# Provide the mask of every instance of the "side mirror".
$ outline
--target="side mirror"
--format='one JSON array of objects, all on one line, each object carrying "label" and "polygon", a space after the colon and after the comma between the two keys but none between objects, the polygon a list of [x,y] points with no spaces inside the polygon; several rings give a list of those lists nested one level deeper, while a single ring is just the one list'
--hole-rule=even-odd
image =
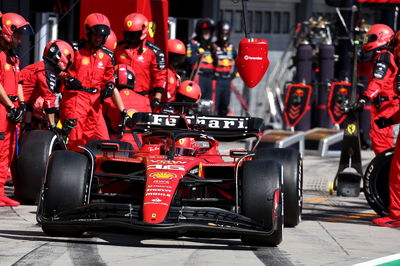
[{"label": "side mirror", "polygon": [[103,152],[116,152],[120,150],[120,145],[117,143],[102,143],[97,145],[97,149],[101,150]]},{"label": "side mirror", "polygon": [[230,157],[235,158],[240,158],[251,153],[250,151],[246,150],[230,150],[229,155]]}]

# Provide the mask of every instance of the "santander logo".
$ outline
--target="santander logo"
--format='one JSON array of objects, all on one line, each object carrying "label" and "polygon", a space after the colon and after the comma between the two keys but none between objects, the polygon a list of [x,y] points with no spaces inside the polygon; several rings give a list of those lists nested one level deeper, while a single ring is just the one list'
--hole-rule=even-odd
[{"label": "santander logo", "polygon": [[246,55],[244,57],[245,60],[263,60],[263,58],[261,57],[254,57]]}]

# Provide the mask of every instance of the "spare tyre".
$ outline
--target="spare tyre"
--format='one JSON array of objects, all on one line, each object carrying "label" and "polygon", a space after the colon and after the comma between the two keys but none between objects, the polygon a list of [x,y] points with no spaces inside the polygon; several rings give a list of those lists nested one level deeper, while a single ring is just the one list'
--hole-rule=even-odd
[{"label": "spare tyre", "polygon": [[394,148],[391,148],[377,155],[370,163],[367,168],[365,172],[364,179],[364,193],[367,200],[372,209],[377,213],[382,216],[387,216],[389,212],[389,177],[390,167],[394,152]]},{"label": "spare tyre", "polygon": [[52,131],[44,130],[33,130],[23,136],[23,141],[21,141],[20,153],[17,159],[16,166],[16,174],[14,182],[16,199],[25,204],[34,204],[40,191],[42,180],[44,177],[49,157],[54,150],[59,150],[64,149],[64,145],[59,142],[56,136]]}]

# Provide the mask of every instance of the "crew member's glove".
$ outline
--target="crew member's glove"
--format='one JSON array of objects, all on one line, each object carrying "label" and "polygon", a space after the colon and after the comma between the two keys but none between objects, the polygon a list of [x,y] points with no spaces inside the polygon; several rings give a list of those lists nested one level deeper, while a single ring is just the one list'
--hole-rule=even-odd
[{"label": "crew member's glove", "polygon": [[385,128],[394,124],[395,124],[393,119],[392,117],[388,118],[384,117],[379,117],[378,119],[374,120],[375,124],[381,129]]},{"label": "crew member's glove", "polygon": [[71,76],[67,76],[66,78],[65,76],[65,83],[68,88],[72,90],[78,90],[82,89],[82,85],[81,81],[80,81],[77,79]]},{"label": "crew member's glove", "polygon": [[121,118],[120,123],[118,126],[119,132],[119,137],[121,138],[123,136],[125,128],[127,125],[130,118],[126,109],[124,109],[120,114]]},{"label": "crew member's glove", "polygon": [[103,103],[106,98],[112,97],[114,91],[115,85],[113,82],[108,82],[105,87],[106,88],[101,91],[101,102]]},{"label": "crew member's glove", "polygon": [[363,109],[368,99],[366,96],[361,96],[360,99],[359,99],[355,102],[351,108],[352,111],[361,112]]},{"label": "crew member's glove", "polygon": [[154,111],[157,106],[159,106],[161,102],[160,99],[156,98],[154,98],[150,105],[152,110]]},{"label": "crew member's glove", "polygon": [[8,112],[7,114],[7,118],[12,122],[18,124],[16,123],[21,123],[23,118],[23,113],[24,113],[23,109],[19,108],[15,108],[14,106],[10,106],[6,108]]},{"label": "crew member's glove", "polygon": [[61,142],[65,142],[65,137],[66,139],[63,129],[59,128],[56,125],[52,124],[54,125],[49,125],[49,130],[53,132],[57,137],[57,139]]},{"label": "crew member's glove", "polygon": [[22,102],[19,102],[19,109],[21,109],[24,113],[27,109],[27,106],[25,102],[24,101],[20,101]]}]

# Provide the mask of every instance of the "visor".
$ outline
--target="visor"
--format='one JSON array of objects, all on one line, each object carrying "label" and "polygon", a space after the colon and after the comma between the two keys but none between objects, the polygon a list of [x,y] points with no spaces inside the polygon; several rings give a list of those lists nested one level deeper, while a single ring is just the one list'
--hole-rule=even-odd
[{"label": "visor", "polygon": [[110,27],[109,27],[106,25],[96,25],[91,27],[93,33],[96,34],[100,35],[107,36],[110,34]]}]

